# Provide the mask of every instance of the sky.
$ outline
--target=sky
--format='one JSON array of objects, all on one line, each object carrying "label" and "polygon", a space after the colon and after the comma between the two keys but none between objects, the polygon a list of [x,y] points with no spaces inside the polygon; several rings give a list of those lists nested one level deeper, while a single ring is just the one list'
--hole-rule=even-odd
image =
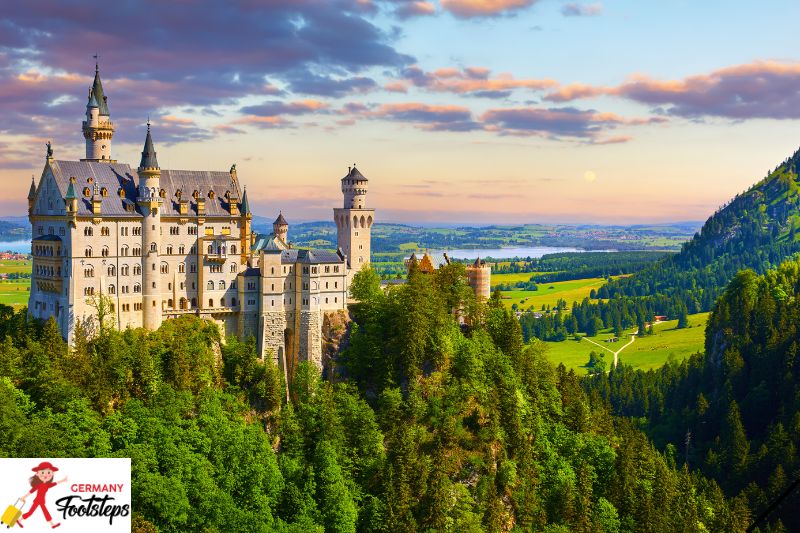
[{"label": "sky", "polygon": [[0,19],[0,209],[5,215],[24,215],[31,176],[39,179],[45,162],[45,143],[51,140],[57,160],[85,157],[81,127],[97,54],[115,132],[111,156],[137,167],[149,117],[161,168],[226,170],[234,163],[256,214],[270,217],[281,210],[290,222],[329,219],[342,201],[339,180],[354,162],[369,181],[368,205],[377,209],[377,221],[436,224],[545,223],[650,223],[706,219],[716,208],[760,179],[800,146],[800,64],[796,33],[799,2],[491,0],[201,0],[92,2],[27,0],[5,4]]}]

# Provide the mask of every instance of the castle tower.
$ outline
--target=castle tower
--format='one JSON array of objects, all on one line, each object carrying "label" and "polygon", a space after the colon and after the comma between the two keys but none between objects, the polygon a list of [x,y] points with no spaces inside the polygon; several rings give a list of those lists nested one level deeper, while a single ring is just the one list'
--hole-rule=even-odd
[{"label": "castle tower", "polygon": [[81,124],[86,144],[86,157],[81,161],[99,161],[116,162],[111,157],[111,143],[114,131],[113,125],[110,119],[107,98],[104,94],[99,74],[99,67],[96,63],[95,79],[89,94],[86,110],[86,120]]},{"label": "castle tower", "polygon": [[31,185],[29,190],[28,199],[28,207],[29,215],[31,214],[34,206],[36,194],[36,186],[35,181],[32,175]]},{"label": "castle tower", "polygon": [[288,244],[288,224],[280,211],[279,215],[273,223],[273,234],[286,244]]},{"label": "castle tower", "polygon": [[160,210],[163,201],[160,195],[160,172],[148,122],[148,126],[146,138],[140,164],[137,171],[139,175],[139,187],[137,203],[143,216],[142,223],[142,251],[143,257],[142,268],[143,324],[146,329],[155,330],[160,326],[162,318],[160,280],[160,233],[161,229]]},{"label": "castle tower", "polygon": [[476,296],[479,300],[486,301],[491,297],[491,266],[478,257],[474,263],[466,268],[468,281]]},{"label": "castle tower", "polygon": [[354,165],[349,171],[347,175],[341,179],[341,188],[344,199],[343,208],[334,208],[334,219],[337,226],[337,243],[339,248],[346,256],[350,274],[349,278],[370,262],[371,252],[371,227],[374,221],[374,209],[366,208],[366,196],[368,188],[368,179],[358,171]]}]

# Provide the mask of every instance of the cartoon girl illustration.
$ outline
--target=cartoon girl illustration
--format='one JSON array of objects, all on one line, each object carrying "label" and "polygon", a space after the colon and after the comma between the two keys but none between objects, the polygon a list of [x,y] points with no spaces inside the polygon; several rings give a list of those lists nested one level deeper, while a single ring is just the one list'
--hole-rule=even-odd
[{"label": "cartoon girl illustration", "polygon": [[60,522],[54,524],[51,516],[45,505],[45,498],[48,490],[59,484],[67,481],[66,477],[57,482],[53,482],[54,474],[59,469],[46,461],[41,463],[31,470],[36,473],[29,480],[31,487],[30,491],[21,497],[23,505],[27,497],[31,494],[36,493],[32,506],[17,522],[20,528],[23,528],[23,520],[27,520],[34,512],[40,506],[46,521],[50,524],[51,528],[55,528],[61,526]]}]

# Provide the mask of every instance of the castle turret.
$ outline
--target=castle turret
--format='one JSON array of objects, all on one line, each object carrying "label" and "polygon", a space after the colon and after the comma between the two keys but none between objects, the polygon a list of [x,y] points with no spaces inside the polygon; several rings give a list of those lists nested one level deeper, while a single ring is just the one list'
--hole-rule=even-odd
[{"label": "castle turret", "polygon": [[31,214],[34,205],[36,193],[36,186],[35,181],[32,175],[31,185],[29,190],[28,199],[28,206],[29,214]]},{"label": "castle turret", "polygon": [[285,243],[288,244],[288,224],[280,211],[279,215],[273,223],[273,234]]},{"label": "castle turret", "polygon": [[110,117],[107,102],[107,98],[104,94],[99,74],[99,67],[96,63],[95,79],[89,93],[86,109],[86,120],[81,124],[86,144],[86,156],[82,161],[103,161],[114,162],[111,158],[111,142],[114,130]]},{"label": "castle turret", "polygon": [[371,227],[374,221],[375,210],[366,207],[366,196],[368,188],[368,179],[359,172],[354,164],[349,170],[347,175],[341,179],[341,188],[343,195],[343,208],[334,208],[334,217],[337,228],[337,241],[339,249],[346,255],[348,266],[350,270],[350,277],[370,262],[371,244]]},{"label": "castle turret", "polygon": [[466,268],[468,281],[476,296],[479,300],[486,301],[491,297],[491,266],[478,257],[472,265]]},{"label": "castle turret", "polygon": [[156,330],[160,325],[162,318],[160,281],[161,273],[159,252],[160,248],[161,217],[161,207],[163,200],[160,194],[160,180],[161,172],[159,168],[148,121],[147,133],[140,164],[137,171],[139,176],[139,186],[137,203],[143,216],[142,227],[143,318],[143,324],[146,329]]},{"label": "castle turret", "polygon": [[67,214],[73,217],[77,214],[78,209],[77,196],[74,187],[74,183],[75,177],[70,178],[69,184],[66,192],[65,199],[65,209]]},{"label": "castle turret", "polygon": [[239,210],[241,218],[240,231],[241,247],[241,261],[243,265],[246,262],[248,254],[253,243],[252,240],[252,230],[251,226],[252,222],[252,214],[249,207],[246,187],[245,186],[242,196],[240,209]]}]

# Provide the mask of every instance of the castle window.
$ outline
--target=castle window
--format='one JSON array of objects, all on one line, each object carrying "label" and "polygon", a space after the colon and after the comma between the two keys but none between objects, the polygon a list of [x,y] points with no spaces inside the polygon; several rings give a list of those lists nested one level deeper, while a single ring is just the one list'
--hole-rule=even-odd
[{"label": "castle window", "polygon": [[170,235],[180,235],[180,227],[178,226],[171,226],[170,229]]},{"label": "castle window", "polygon": [[109,284],[108,287],[108,294],[115,294],[115,287],[113,284]]},{"label": "castle window", "polygon": [[109,277],[113,277],[116,276],[116,267],[113,265],[112,265],[108,267],[108,275]]},{"label": "castle window", "polygon": [[91,189],[88,187],[84,187],[83,191],[83,195],[86,197],[92,196],[91,195]]},{"label": "castle window", "polygon": [[225,281],[220,281],[218,284],[219,291],[220,290],[225,290],[226,286]]},{"label": "castle window", "polygon": [[212,281],[208,281],[207,285],[207,289],[210,290],[214,290],[214,282]]},{"label": "castle window", "polygon": [[124,189],[120,187],[118,190],[118,196],[121,198],[125,198],[125,191]]},{"label": "castle window", "polygon": [[165,198],[166,196],[166,191],[163,189],[162,188],[159,192],[159,196],[162,198]]},{"label": "castle window", "polygon": [[135,264],[133,268],[133,274],[136,275],[141,275],[141,265],[137,264]]},{"label": "castle window", "polygon": [[85,250],[85,256],[88,257],[92,257],[92,251],[91,247],[87,247]]},{"label": "castle window", "polygon": [[178,272],[181,273],[185,273],[185,264],[183,263],[179,263],[178,268]]},{"label": "castle window", "polygon": [[197,247],[196,245],[192,245],[190,249],[190,254],[195,255],[197,251]]},{"label": "castle window", "polygon": [[92,236],[93,234],[93,229],[90,227],[85,227],[84,230],[84,236]]},{"label": "castle window", "polygon": [[84,290],[84,295],[86,296],[90,296],[94,295],[94,288],[92,287],[85,287]]},{"label": "castle window", "polygon": [[193,307],[197,307],[197,302],[196,298],[192,298],[191,301],[191,306]]},{"label": "castle window", "polygon": [[127,236],[128,234],[128,227],[124,226],[120,228],[120,235],[123,236]]},{"label": "castle window", "polygon": [[213,252],[213,245],[209,244],[208,246],[208,250],[207,252],[208,254],[212,254]]},{"label": "castle window", "polygon": [[235,307],[237,304],[236,298],[232,298],[231,301],[231,306]]},{"label": "castle window", "polygon": [[199,197],[199,191],[195,190],[194,190],[192,194],[192,196],[195,200],[196,199]]},{"label": "castle window", "polygon": [[232,254],[236,254],[236,247],[235,245],[231,245],[230,248],[230,253]]},{"label": "castle window", "polygon": [[177,189],[175,193],[175,196],[180,200],[182,192],[181,189]]},{"label": "castle window", "polygon": [[271,274],[273,274],[274,276],[275,272],[275,268],[273,267],[271,267]]},{"label": "castle window", "polygon": [[224,307],[225,305],[225,300],[226,299],[222,298],[220,300],[220,307]]},{"label": "castle window", "polygon": [[157,246],[155,242],[154,242],[150,244],[150,251],[152,252],[156,252],[157,250]]},{"label": "castle window", "polygon": [[208,193],[208,197],[213,200],[215,198],[215,194],[213,190],[210,190]]},{"label": "castle window", "polygon": [[328,299],[326,296],[325,301],[326,305],[328,303]]},{"label": "castle window", "polygon": [[167,304],[169,308],[173,308],[173,301],[172,299],[168,299],[167,302]]},{"label": "castle window", "polygon": [[135,283],[137,284],[134,284],[133,291],[135,293],[141,293],[141,286],[139,283]]},{"label": "castle window", "polygon": [[325,288],[327,289],[329,288],[329,284],[327,281],[325,284]]},{"label": "castle window", "polygon": [[120,253],[121,256],[127,256],[129,251],[129,247],[127,245],[123,245],[121,248]]},{"label": "castle window", "polygon": [[213,303],[213,299],[210,298],[208,301],[208,307],[211,308],[214,306]]},{"label": "castle window", "polygon": [[185,247],[184,245],[180,245],[178,249],[178,253],[181,255],[184,255],[185,253]]},{"label": "castle window", "polygon": [[166,249],[166,254],[168,255],[172,255],[173,253],[173,247],[170,245],[168,245]]},{"label": "castle window", "polygon": [[271,290],[274,291],[275,289],[275,285],[273,284],[271,284]]},{"label": "castle window", "polygon": [[190,273],[196,273],[196,264],[194,263],[190,263]]},{"label": "castle window", "polygon": [[185,310],[187,307],[187,302],[186,298],[181,298],[179,301],[179,308],[183,310]]},{"label": "castle window", "polygon": [[132,234],[135,236],[140,236],[142,228],[139,226],[135,226],[134,225]]},{"label": "castle window", "polygon": [[334,267],[334,272],[337,273],[339,272],[339,267],[340,266],[336,265]]},{"label": "castle window", "polygon": [[160,272],[163,274],[167,274],[169,272],[169,268],[167,263],[162,263],[160,268]]},{"label": "castle window", "polygon": [[325,273],[329,273],[330,271],[330,266],[326,265],[325,268]]},{"label": "castle window", "polygon": [[230,269],[231,273],[236,273],[237,271],[237,265],[238,264],[234,263],[232,264]]},{"label": "castle window", "polygon": [[334,288],[338,288],[338,282],[334,282]]},{"label": "castle window", "polygon": [[337,303],[337,297],[334,297],[334,303]]},{"label": "castle window", "polygon": [[92,266],[90,266],[84,269],[84,277],[89,278],[94,277],[94,270]]},{"label": "castle window", "polygon": [[134,247],[132,250],[132,255],[135,256],[141,256],[141,248],[138,247]]},{"label": "castle window", "polygon": [[127,264],[123,264],[120,269],[120,273],[122,276],[126,276],[129,275],[129,268]]},{"label": "castle window", "polygon": [[103,257],[108,257],[109,253],[109,250],[107,246],[104,246],[101,251],[102,258]]},{"label": "castle window", "polygon": [[101,196],[106,197],[108,196],[108,191],[106,187],[102,187],[101,190]]}]

